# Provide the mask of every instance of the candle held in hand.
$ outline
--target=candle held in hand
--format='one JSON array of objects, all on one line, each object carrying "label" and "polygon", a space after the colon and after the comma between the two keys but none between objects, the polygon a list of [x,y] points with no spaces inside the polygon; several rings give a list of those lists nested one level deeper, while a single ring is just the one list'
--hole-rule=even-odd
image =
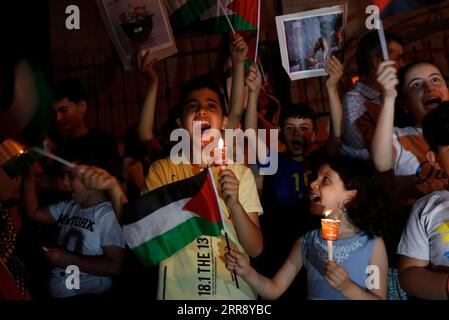
[{"label": "candle held in hand", "polygon": [[214,164],[218,166],[220,166],[221,170],[225,169],[226,165],[227,165],[228,153],[228,147],[224,147],[224,142],[222,138],[221,137],[218,143],[218,148],[214,148]]}]

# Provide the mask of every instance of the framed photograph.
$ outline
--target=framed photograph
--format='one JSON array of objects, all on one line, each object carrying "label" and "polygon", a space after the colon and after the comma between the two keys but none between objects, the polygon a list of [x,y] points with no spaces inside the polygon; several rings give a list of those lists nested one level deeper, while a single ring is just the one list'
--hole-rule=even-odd
[{"label": "framed photograph", "polygon": [[346,24],[346,4],[336,6],[284,15],[276,17],[276,23],[282,62],[284,68],[288,74],[291,80],[322,76],[327,74],[323,68],[323,60],[325,56],[337,56],[343,63],[344,41],[344,35]]},{"label": "framed photograph", "polygon": [[132,69],[132,61],[135,55],[136,51],[139,47],[143,56],[148,49],[154,57],[160,60],[177,52],[176,44],[165,8],[163,0],[97,0],[97,4],[108,32],[126,70]]}]

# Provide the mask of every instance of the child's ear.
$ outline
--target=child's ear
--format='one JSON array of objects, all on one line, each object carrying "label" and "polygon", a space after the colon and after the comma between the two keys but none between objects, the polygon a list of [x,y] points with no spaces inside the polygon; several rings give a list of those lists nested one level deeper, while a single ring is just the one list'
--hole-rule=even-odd
[{"label": "child's ear", "polygon": [[316,130],[313,130],[310,140],[310,141],[314,143],[315,142],[317,141],[317,137]]},{"label": "child's ear", "polygon": [[346,191],[346,196],[345,203],[344,201],[345,206],[351,202],[356,196],[357,192],[357,190],[350,190]]},{"label": "child's ear", "polygon": [[77,104],[82,114],[85,115],[85,114],[87,110],[87,105],[86,101],[82,100]]},{"label": "child's ear", "polygon": [[224,130],[227,128],[228,121],[228,117],[227,116],[223,116],[222,121],[221,129]]},{"label": "child's ear", "polygon": [[436,155],[434,151],[428,151],[426,154],[427,159],[432,166],[439,171],[440,167],[436,159]]}]

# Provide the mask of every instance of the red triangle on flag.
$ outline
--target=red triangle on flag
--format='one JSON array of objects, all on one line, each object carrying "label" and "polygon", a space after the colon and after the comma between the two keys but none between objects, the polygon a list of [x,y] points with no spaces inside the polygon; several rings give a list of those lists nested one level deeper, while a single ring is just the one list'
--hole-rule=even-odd
[{"label": "red triangle on flag", "polygon": [[258,4],[258,0],[235,0],[233,1],[227,5],[228,8],[239,15],[245,20],[255,27],[257,27]]},{"label": "red triangle on flag", "polygon": [[203,185],[200,191],[185,204],[182,210],[190,211],[195,213],[205,219],[211,222],[222,222],[218,204],[213,187],[210,174],[208,173]]},{"label": "red triangle on flag", "polygon": [[375,0],[375,4],[380,10],[381,11],[382,11],[390,4],[391,0]]}]

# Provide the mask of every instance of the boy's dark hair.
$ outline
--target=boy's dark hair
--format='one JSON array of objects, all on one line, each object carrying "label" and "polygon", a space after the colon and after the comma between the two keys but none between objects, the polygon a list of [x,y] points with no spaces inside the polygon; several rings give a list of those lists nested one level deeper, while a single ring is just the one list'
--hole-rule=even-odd
[{"label": "boy's dark hair", "polygon": [[310,107],[303,103],[296,103],[294,104],[288,104],[284,106],[283,107],[280,122],[281,128],[283,127],[284,123],[284,121],[288,118],[307,119],[311,119],[313,124],[313,130],[316,130],[317,115],[314,110],[310,108]]},{"label": "boy's dark hair", "polygon": [[62,80],[55,85],[54,90],[54,94],[55,102],[66,98],[71,101],[75,103],[79,103],[81,101],[88,101],[88,95],[80,80],[73,78],[67,78]]},{"label": "boy's dark hair", "polygon": [[425,139],[429,145],[431,151],[437,152],[439,146],[449,146],[449,102],[442,102],[439,106],[427,113],[422,122],[423,134]]},{"label": "boy's dark hair", "polygon": [[[376,57],[382,57],[382,51],[377,31],[373,31],[366,33],[360,40],[356,52],[355,56],[358,69],[358,73],[360,76],[365,74],[369,71],[372,59]],[[385,37],[388,44],[393,41],[398,43],[402,45],[404,44],[401,38],[394,34],[389,32],[385,32]]]},{"label": "boy's dark hair", "polygon": [[369,237],[389,235],[391,230],[391,214],[392,207],[390,199],[379,183],[373,167],[370,162],[354,158],[338,156],[329,157],[323,162],[328,164],[332,170],[336,171],[343,183],[346,190],[356,190],[357,194],[351,202],[347,204],[345,208],[352,223],[367,234]]},{"label": "boy's dark hair", "polygon": [[226,116],[228,113],[225,97],[222,91],[219,86],[215,84],[208,75],[196,78],[190,81],[181,88],[180,104],[175,107],[179,110],[173,111],[180,117],[182,117],[184,110],[184,102],[189,94],[194,91],[199,90],[206,88],[214,92],[218,95],[221,108],[224,116]]}]

